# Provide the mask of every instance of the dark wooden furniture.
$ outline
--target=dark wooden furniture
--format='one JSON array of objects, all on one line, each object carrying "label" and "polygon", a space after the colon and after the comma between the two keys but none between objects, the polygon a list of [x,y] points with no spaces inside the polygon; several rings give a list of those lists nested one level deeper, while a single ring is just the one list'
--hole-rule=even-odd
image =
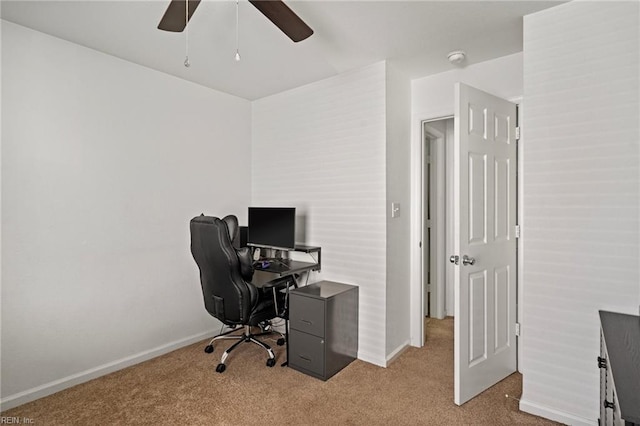
[{"label": "dark wooden furniture", "polygon": [[600,425],[631,426],[640,425],[640,317],[638,316],[604,311],[600,311],[601,333],[601,352],[598,358],[598,365],[600,369]]},{"label": "dark wooden furniture", "polygon": [[329,281],[322,281],[317,283],[295,289],[290,292],[289,318],[290,323],[289,340],[289,367],[325,381],[356,359],[358,346],[358,287]]}]

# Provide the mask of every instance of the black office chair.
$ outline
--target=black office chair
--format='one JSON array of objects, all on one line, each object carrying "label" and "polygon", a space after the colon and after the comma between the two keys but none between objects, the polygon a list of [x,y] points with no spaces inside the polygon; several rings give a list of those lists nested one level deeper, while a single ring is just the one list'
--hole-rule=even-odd
[{"label": "black office chair", "polygon": [[[224,353],[215,371],[222,373],[226,368],[225,362],[230,352],[243,342],[252,342],[265,349],[269,356],[266,365],[270,367],[275,366],[275,356],[270,346],[256,338],[271,333],[271,331],[265,331],[255,334],[251,333],[251,327],[261,326],[264,331],[270,320],[277,316],[274,299],[262,292],[250,282],[253,275],[252,258],[248,248],[238,249],[232,245],[238,234],[238,224],[236,216],[228,216],[222,219],[201,215],[190,220],[191,252],[199,268],[205,307],[210,314],[232,329],[213,338],[204,351],[208,353],[213,352],[213,341],[220,339],[239,339]],[[245,326],[244,332],[240,335],[228,335],[236,330],[236,326]]]}]

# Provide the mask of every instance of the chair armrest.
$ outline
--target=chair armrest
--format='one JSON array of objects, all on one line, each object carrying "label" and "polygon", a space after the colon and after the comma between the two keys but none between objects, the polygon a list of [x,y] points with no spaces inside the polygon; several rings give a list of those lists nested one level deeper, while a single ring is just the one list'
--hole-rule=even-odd
[{"label": "chair armrest", "polygon": [[246,281],[251,281],[254,272],[253,265],[253,259],[249,247],[243,247],[243,248],[236,250],[240,264],[240,270],[242,278]]}]

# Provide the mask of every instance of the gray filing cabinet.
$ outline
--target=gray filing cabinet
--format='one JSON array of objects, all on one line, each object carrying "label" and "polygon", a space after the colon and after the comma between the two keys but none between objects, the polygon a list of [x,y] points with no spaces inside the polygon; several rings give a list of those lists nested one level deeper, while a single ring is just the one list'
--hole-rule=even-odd
[{"label": "gray filing cabinet", "polygon": [[330,281],[322,281],[290,291],[289,318],[290,324],[288,365],[301,372],[323,380],[327,380],[351,362],[357,357],[358,341],[358,287]]}]

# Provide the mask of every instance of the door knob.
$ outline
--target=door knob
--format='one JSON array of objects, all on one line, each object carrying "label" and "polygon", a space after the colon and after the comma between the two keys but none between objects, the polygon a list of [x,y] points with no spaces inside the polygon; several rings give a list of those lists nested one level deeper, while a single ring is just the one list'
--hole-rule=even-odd
[{"label": "door knob", "polygon": [[467,266],[470,265],[474,265],[475,261],[475,259],[470,257],[466,255],[464,255],[462,261],[463,265]]},{"label": "door knob", "polygon": [[459,256],[457,255],[451,255],[449,261],[454,264],[457,265],[459,264]]}]

